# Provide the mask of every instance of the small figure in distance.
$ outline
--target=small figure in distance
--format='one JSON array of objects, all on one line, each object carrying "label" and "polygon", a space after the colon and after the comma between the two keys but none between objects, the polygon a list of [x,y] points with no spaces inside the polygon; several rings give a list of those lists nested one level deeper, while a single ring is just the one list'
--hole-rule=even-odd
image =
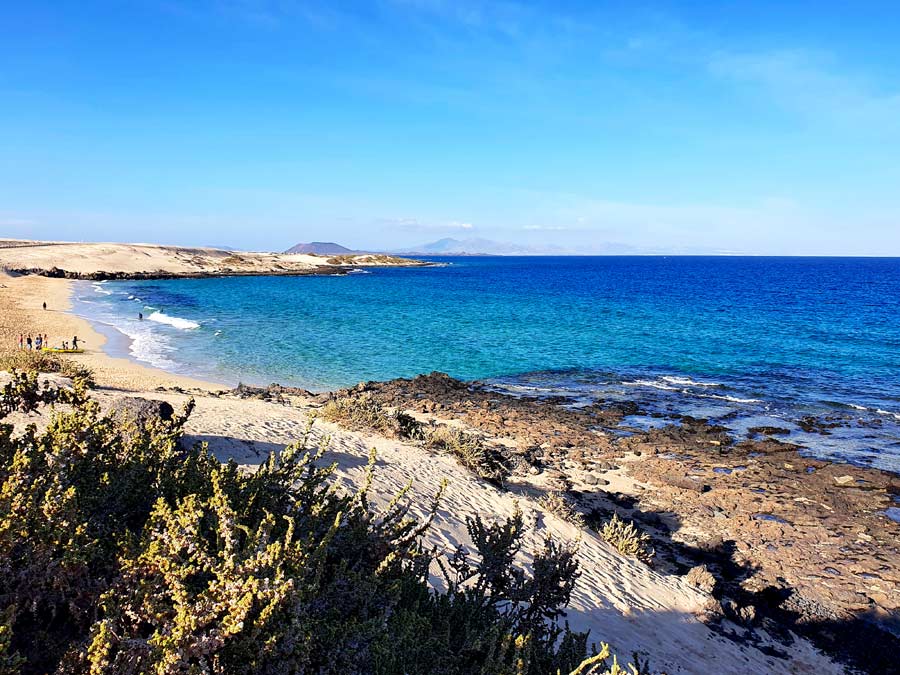
[{"label": "small figure in distance", "polygon": [[47,303],[45,302],[43,302],[42,305],[43,310],[46,310],[47,308]]},{"label": "small figure in distance", "polygon": [[143,316],[142,312],[139,312],[138,317],[139,320],[143,320]]},{"label": "small figure in distance", "polygon": [[19,334],[18,341],[18,349],[20,350],[24,349],[24,336],[23,334]]},{"label": "small figure in distance", "polygon": [[29,335],[26,339],[26,349],[29,351],[33,350],[32,349],[32,337]]},{"label": "small figure in distance", "polygon": [[67,341],[63,341],[62,346],[63,350],[68,350],[68,343]]},{"label": "small figure in distance", "polygon": [[74,336],[72,342],[72,349],[77,350],[78,348],[78,340],[77,336]]},{"label": "small figure in distance", "polygon": [[41,334],[39,334],[35,337],[34,346],[35,350],[41,351],[43,344],[43,339]]}]

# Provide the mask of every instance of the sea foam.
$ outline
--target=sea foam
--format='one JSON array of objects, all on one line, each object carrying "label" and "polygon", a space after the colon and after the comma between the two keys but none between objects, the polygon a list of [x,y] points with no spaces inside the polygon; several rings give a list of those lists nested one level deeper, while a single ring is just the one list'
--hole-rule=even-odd
[{"label": "sea foam", "polygon": [[662,376],[661,379],[669,383],[677,385],[686,386],[715,387],[723,386],[719,383],[713,382],[696,381],[686,377],[668,376]]},{"label": "sea foam", "polygon": [[183,330],[190,330],[199,328],[200,324],[191,320],[167,315],[160,311],[156,311],[148,316],[148,320],[167,325]]}]

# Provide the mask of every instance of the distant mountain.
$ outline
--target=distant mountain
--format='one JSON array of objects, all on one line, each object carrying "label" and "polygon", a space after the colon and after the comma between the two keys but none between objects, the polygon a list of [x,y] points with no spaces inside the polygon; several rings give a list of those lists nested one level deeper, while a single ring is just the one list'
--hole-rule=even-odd
[{"label": "distant mountain", "polygon": [[391,252],[398,255],[421,256],[454,256],[477,255],[502,256],[594,256],[617,255],[734,255],[738,253],[726,251],[693,247],[657,247],[635,246],[616,242],[598,241],[575,248],[570,248],[554,245],[527,245],[502,242],[479,238],[458,239],[452,238],[446,238],[407,249]]},{"label": "distant mountain", "polygon": [[310,254],[331,255],[352,254],[357,252],[333,242],[311,242],[309,243],[299,243],[284,252],[288,254]]},{"label": "distant mountain", "polygon": [[510,255],[563,255],[569,252],[559,247],[549,246],[533,247],[478,238],[471,238],[462,240],[451,238],[446,238],[397,252],[397,253],[408,255],[429,255],[433,256],[454,255],[493,255],[497,256]]}]

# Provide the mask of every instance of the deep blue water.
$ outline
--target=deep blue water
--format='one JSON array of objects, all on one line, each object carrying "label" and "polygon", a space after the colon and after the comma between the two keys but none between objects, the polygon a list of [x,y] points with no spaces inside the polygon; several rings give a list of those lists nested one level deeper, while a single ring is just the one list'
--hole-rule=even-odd
[{"label": "deep blue water", "polygon": [[[254,277],[81,284],[75,309],[113,333],[110,349],[170,370],[231,383],[285,383],[318,390],[439,370],[464,379],[488,379],[501,388],[536,394],[570,393],[585,401],[598,397],[639,400],[649,412],[691,414],[721,420],[737,432],[764,423],[795,429],[793,437],[816,452],[900,470],[900,259],[671,257],[499,258],[440,258],[447,266],[418,269],[375,269],[342,277]],[[840,424],[829,436],[802,434],[793,422],[807,415],[832,415]],[[627,421],[636,427],[658,423],[658,419],[639,417]]]}]

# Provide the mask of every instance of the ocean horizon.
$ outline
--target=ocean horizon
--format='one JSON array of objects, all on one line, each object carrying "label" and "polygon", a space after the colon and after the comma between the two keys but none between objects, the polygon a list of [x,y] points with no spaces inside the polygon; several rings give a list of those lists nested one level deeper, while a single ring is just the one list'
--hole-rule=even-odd
[{"label": "ocean horizon", "polygon": [[369,268],[342,276],[217,278],[77,283],[73,310],[96,325],[108,338],[107,352],[176,373],[232,384],[284,384],[319,391],[437,371],[465,380],[479,380],[504,392],[539,397],[565,397],[574,406],[600,401],[636,401],[642,414],[626,417],[617,433],[667,424],[684,415],[715,421],[741,437],[770,426],[814,455],[900,472],[900,394],[895,377],[900,370],[900,258],[801,258],[692,256],[468,257],[428,258],[442,265],[420,269]]}]

